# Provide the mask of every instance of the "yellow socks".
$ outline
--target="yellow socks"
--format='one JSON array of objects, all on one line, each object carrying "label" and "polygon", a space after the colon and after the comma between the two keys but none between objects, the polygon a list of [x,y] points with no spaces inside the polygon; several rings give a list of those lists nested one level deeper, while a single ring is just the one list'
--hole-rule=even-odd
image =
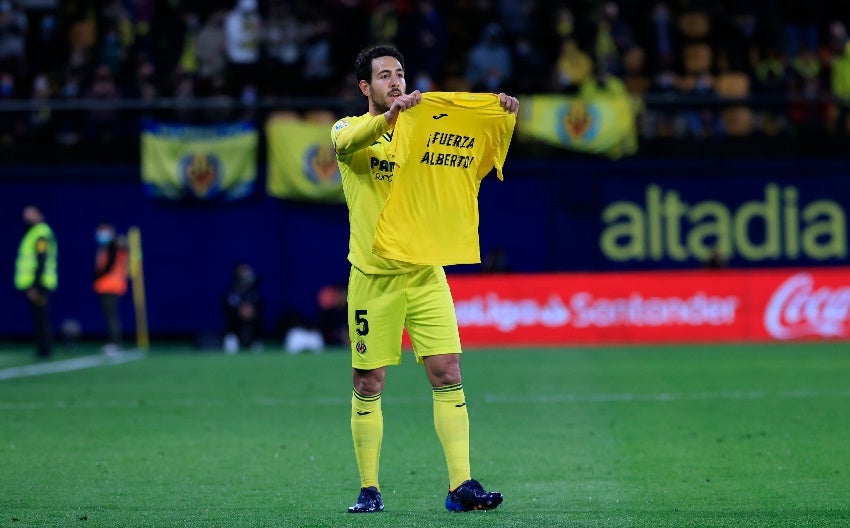
[{"label": "yellow socks", "polygon": [[436,431],[443,448],[448,468],[450,487],[452,491],[465,481],[471,478],[471,473],[469,457],[469,423],[464,392],[461,383],[433,389],[434,409],[434,422]]},{"label": "yellow socks", "polygon": [[361,487],[367,487],[374,486],[379,489],[378,479],[379,461],[383,432],[383,420],[381,408],[381,394],[370,396],[363,396],[354,389],[352,399],[351,426],[355,455],[361,479]]}]

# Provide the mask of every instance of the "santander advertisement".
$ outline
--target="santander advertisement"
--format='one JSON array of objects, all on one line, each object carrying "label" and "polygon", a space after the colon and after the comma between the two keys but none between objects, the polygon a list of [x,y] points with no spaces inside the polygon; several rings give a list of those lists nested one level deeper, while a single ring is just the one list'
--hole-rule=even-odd
[{"label": "santander advertisement", "polygon": [[842,339],[850,339],[850,268],[816,268],[812,269],[768,269],[601,273],[449,275],[462,340],[465,346],[673,343],[691,343]]}]

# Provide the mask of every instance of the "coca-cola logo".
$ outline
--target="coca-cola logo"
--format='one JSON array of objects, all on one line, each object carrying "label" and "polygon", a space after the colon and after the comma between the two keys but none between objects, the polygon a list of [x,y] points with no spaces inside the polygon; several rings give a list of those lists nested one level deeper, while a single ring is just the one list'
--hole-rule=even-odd
[{"label": "coca-cola logo", "polygon": [[764,323],[768,334],[775,338],[784,340],[809,336],[842,337],[850,334],[850,286],[826,286],[815,287],[813,275],[806,273],[797,273],[780,285],[770,298],[764,313]]}]

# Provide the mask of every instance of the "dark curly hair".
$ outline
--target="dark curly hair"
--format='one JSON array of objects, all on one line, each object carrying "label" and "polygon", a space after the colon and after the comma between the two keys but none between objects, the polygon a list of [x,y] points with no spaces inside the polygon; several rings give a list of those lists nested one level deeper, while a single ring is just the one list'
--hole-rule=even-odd
[{"label": "dark curly hair", "polygon": [[363,80],[370,84],[372,76],[372,61],[377,58],[385,56],[390,56],[396,58],[404,70],[404,58],[400,51],[392,45],[379,45],[362,50],[356,57],[354,65],[354,70],[358,81]]}]

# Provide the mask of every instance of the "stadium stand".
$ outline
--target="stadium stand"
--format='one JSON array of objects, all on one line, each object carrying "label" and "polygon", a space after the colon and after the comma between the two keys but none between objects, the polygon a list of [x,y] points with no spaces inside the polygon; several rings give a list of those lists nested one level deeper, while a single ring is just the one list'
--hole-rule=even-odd
[{"label": "stadium stand", "polygon": [[[0,7],[0,160],[16,162],[86,158],[108,150],[117,159],[134,159],[135,135],[94,133],[105,119],[114,130],[132,131],[139,118],[152,115],[167,119],[223,119],[240,115],[239,106],[251,106],[253,119],[264,119],[272,110],[324,110],[337,115],[359,102],[347,77],[352,51],[369,42],[392,41],[408,53],[408,77],[428,89],[463,90],[474,89],[464,75],[471,52],[485,31],[498,31],[518,71],[500,88],[515,93],[555,93],[577,89],[563,78],[570,61],[561,55],[568,41],[575,68],[588,59],[590,71],[617,75],[648,112],[664,112],[683,120],[696,104],[735,105],[719,113],[738,141],[766,136],[807,143],[821,153],[841,107],[831,85],[834,64],[844,53],[850,9],[846,2],[788,0],[781,2],[724,2],[628,0],[591,2],[525,1],[521,10],[509,2],[471,2],[387,0],[377,1],[189,0],[170,2],[2,0]],[[228,21],[244,14],[242,7],[251,7],[256,62],[242,63],[228,55]],[[642,126],[642,152],[655,152],[651,140],[663,132]],[[659,93],[658,76],[681,79],[673,93]],[[712,91],[694,93],[697,75],[711,76]],[[37,142],[55,143],[56,155],[45,157]],[[671,129],[677,139],[689,139],[684,127]],[[222,109],[222,101],[229,101],[231,112]],[[171,110],[181,101],[181,114]]]}]

